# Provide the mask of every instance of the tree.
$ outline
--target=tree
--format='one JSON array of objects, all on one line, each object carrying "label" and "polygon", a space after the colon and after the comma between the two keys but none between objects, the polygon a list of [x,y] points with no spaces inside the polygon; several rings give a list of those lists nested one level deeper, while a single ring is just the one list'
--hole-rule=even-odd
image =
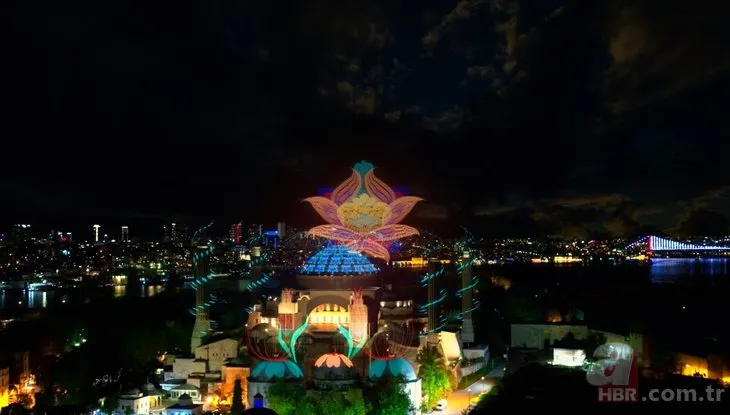
[{"label": "tree", "polygon": [[420,365],[419,370],[419,374],[422,380],[422,391],[426,398],[423,403],[423,411],[432,408],[445,394],[451,390],[451,383],[449,379],[449,372],[442,362],[437,348],[432,346],[422,349],[418,356],[417,360]]},{"label": "tree", "polygon": [[119,399],[117,394],[113,394],[108,396],[104,400],[103,404],[100,409],[104,414],[110,415],[119,408]]},{"label": "tree", "polygon": [[398,379],[391,379],[378,385],[376,395],[378,399],[376,403],[372,405],[373,409],[369,414],[376,415],[399,415],[406,414],[414,409],[406,392],[402,381]]},{"label": "tree", "polygon": [[347,415],[367,415],[367,406],[364,400],[362,390],[358,388],[351,388],[345,392],[327,391],[317,391],[313,390],[307,391],[302,401],[297,402],[296,415],[302,415],[342,414]]},{"label": "tree", "polygon": [[541,307],[534,299],[517,294],[512,294],[507,296],[505,303],[505,314],[511,322],[536,322],[541,321],[543,317]]},{"label": "tree", "polygon": [[344,412],[342,413],[345,415],[364,415],[368,413],[368,406],[365,401],[363,395],[362,389],[356,388],[351,388],[344,394],[344,398],[347,404]]},{"label": "tree", "polygon": [[587,337],[584,341],[584,351],[587,356],[592,357],[598,347],[606,343],[607,339],[603,333],[595,332]]},{"label": "tree", "polygon": [[127,406],[124,410],[124,415],[134,415],[134,411],[130,408],[132,407]]},{"label": "tree", "polygon": [[242,392],[242,385],[240,379],[236,379],[234,385],[233,390],[231,407],[230,412],[231,415],[241,415],[245,409],[243,402]]},{"label": "tree", "polygon": [[269,407],[280,415],[289,415],[300,414],[299,410],[299,406],[305,397],[304,390],[300,385],[286,382],[280,380],[271,386],[267,392],[267,399]]}]

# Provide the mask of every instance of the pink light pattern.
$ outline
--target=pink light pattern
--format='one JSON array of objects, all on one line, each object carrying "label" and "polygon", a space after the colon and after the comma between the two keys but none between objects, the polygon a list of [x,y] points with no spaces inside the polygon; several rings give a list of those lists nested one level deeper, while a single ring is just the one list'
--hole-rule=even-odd
[{"label": "pink light pattern", "polygon": [[[391,241],[419,234],[418,230],[410,226],[399,224],[422,198],[411,196],[399,196],[386,184],[375,176],[373,166],[364,162],[355,166],[350,177],[336,187],[328,197],[317,196],[305,199],[328,224],[317,226],[309,230],[308,234],[339,242],[355,250],[389,261],[390,256],[386,246]],[[367,169],[363,176],[358,167]]]}]

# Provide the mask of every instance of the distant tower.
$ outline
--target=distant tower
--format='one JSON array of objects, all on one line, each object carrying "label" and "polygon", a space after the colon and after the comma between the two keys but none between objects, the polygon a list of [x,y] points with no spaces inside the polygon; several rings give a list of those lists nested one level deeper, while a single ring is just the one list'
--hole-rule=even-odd
[{"label": "distant tower", "polygon": [[359,289],[355,289],[352,293],[350,301],[349,312],[349,330],[354,341],[358,341],[368,337],[368,309],[363,300],[362,291]]},{"label": "distant tower", "polygon": [[229,233],[229,239],[237,245],[240,245],[242,236],[242,228],[243,224],[244,223],[240,222],[232,225],[230,230]]},{"label": "distant tower", "polygon": [[94,238],[94,242],[97,243],[99,242],[99,235],[100,225],[96,224],[94,226],[93,224]]},{"label": "distant tower", "polygon": [[171,223],[170,238],[172,242],[177,242],[177,234],[176,223]]},{"label": "distant tower", "polygon": [[298,303],[294,302],[294,290],[285,287],[281,294],[281,300],[278,306],[278,317],[280,328],[286,330],[292,330],[297,325],[296,319],[298,311]]},{"label": "distant tower", "polygon": [[464,265],[461,276],[462,282],[462,288],[461,292],[462,298],[462,312],[461,314],[463,319],[461,332],[462,342],[470,344],[474,342],[474,331],[471,311],[473,307],[472,290],[471,286],[473,282],[472,269],[472,262],[469,251],[464,251],[463,256]]},{"label": "distant tower", "polygon": [[427,273],[433,277],[428,280],[427,286],[428,292],[428,303],[427,314],[428,318],[427,323],[429,332],[434,330],[438,325],[439,318],[438,303],[436,302],[437,298],[436,279],[433,275],[438,271],[441,264],[439,260],[435,258],[431,258],[428,260]]},{"label": "distant tower", "polygon": [[286,224],[283,222],[278,222],[277,225],[277,232],[279,239],[283,240],[285,238],[286,234]]},{"label": "distant tower", "polygon": [[[212,327],[209,315],[209,311],[207,303],[208,299],[208,288],[206,283],[202,282],[196,288],[196,305],[195,303],[196,316],[191,339],[191,353],[195,353],[195,349],[202,344],[203,338],[212,331]],[[210,259],[209,254],[202,254],[210,248],[206,245],[197,246],[197,255],[198,258],[194,265],[194,275],[197,282],[201,279],[210,274]]]},{"label": "distant tower", "polygon": [[121,241],[124,242],[129,242],[129,230],[128,226],[122,226],[121,229]]}]

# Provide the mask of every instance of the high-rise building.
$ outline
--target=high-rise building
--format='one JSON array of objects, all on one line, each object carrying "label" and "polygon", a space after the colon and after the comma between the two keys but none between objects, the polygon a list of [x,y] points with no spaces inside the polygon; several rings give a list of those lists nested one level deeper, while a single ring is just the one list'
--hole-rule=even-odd
[{"label": "high-rise building", "polygon": [[240,245],[241,243],[242,236],[243,230],[242,231],[243,223],[239,222],[232,225],[229,231],[229,239],[237,245]]},{"label": "high-rise building", "polygon": [[13,231],[11,239],[15,242],[25,242],[31,240],[31,225],[27,224],[15,224],[13,227]]},{"label": "high-rise building", "polygon": [[277,231],[278,237],[282,240],[285,238],[286,234],[286,224],[283,222],[278,222],[277,225]]},{"label": "high-rise building", "polygon": [[127,226],[122,226],[121,229],[121,241],[124,242],[129,242],[129,227]]},{"label": "high-rise building", "polygon": [[251,236],[258,236],[263,234],[263,225],[261,224],[252,224],[248,231],[250,237]]},{"label": "high-rise building", "polygon": [[100,225],[96,224],[94,226],[93,224],[94,242],[97,243],[99,242],[99,235]]}]

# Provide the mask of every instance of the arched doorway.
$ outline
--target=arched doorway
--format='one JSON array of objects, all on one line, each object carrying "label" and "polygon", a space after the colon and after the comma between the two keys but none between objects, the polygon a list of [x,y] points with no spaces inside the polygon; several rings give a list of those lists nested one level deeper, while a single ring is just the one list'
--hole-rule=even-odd
[{"label": "arched doorway", "polygon": [[316,306],[309,312],[309,326],[313,331],[326,332],[332,332],[337,331],[337,325],[348,326],[350,317],[348,307],[332,303],[324,303]]}]

